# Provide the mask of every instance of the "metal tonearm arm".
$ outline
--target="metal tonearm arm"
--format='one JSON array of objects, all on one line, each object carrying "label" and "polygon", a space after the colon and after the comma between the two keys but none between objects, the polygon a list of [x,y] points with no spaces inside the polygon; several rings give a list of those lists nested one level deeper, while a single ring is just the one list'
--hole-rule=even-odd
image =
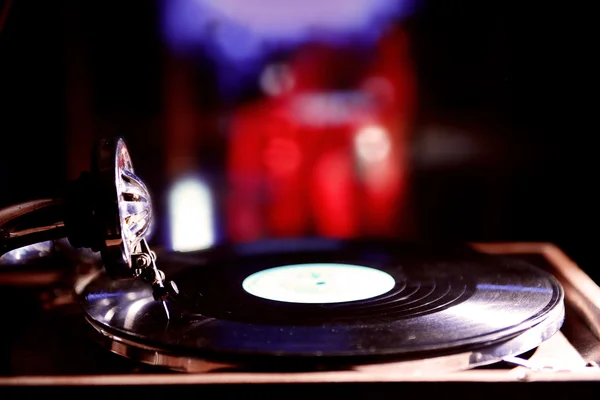
[{"label": "metal tonearm arm", "polygon": [[[10,206],[0,210],[0,256],[11,251],[25,246],[30,244],[59,239],[66,236],[66,229],[64,225],[63,205],[63,201],[59,199],[40,199]],[[40,225],[36,225],[29,221],[23,221],[23,217],[37,212],[42,212],[53,216],[48,219],[54,222]]]}]

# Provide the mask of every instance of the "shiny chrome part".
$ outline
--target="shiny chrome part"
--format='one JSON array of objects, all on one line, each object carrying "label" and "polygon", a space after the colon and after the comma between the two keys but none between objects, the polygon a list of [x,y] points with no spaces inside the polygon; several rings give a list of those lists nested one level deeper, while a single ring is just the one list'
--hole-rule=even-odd
[{"label": "shiny chrome part", "polygon": [[[123,138],[99,141],[94,151],[91,171],[82,173],[80,177],[67,185],[65,199],[36,200],[16,205],[0,210],[0,256],[13,250],[43,242],[54,241],[66,237],[73,248],[87,248],[100,253],[106,270],[113,279],[134,278],[144,274],[143,279],[152,285],[157,299],[164,299],[170,292],[164,284],[164,274],[156,269],[153,253],[144,239],[150,234],[153,219],[152,202],[147,187],[134,171],[130,155]],[[145,267],[136,264],[132,259],[141,255],[150,258]],[[3,258],[18,262],[21,252]]]},{"label": "shiny chrome part", "polygon": [[[0,256],[13,250],[36,243],[54,240],[65,236],[66,232],[63,220],[63,201],[59,199],[41,199],[17,204],[0,210]],[[31,219],[23,218],[34,213],[44,213],[44,220],[48,221],[48,224],[32,226]]]},{"label": "shiny chrome part", "polygon": [[0,256],[0,266],[5,265],[18,265],[27,264],[43,258],[52,256],[55,252],[54,241],[49,240],[20,247],[5,253]]},{"label": "shiny chrome part", "polygon": [[151,199],[144,184],[132,171],[122,170],[120,173],[120,180],[118,184],[119,191],[118,195],[119,203],[119,212],[122,224],[123,235],[128,248],[134,248],[141,239],[147,235],[150,229],[152,218],[152,210]]},{"label": "shiny chrome part", "polygon": [[94,252],[87,248],[81,248],[77,249],[72,247],[66,238],[58,238],[60,239],[50,240],[35,243],[14,249],[0,256],[0,266],[33,265],[43,259],[51,258],[60,260],[59,263],[63,263],[67,262],[71,265],[77,265],[78,267],[87,266],[101,267],[102,261],[99,253]]},{"label": "shiny chrome part", "polygon": [[166,353],[158,347],[149,346],[126,339],[112,334],[103,329],[88,318],[86,318],[96,333],[95,338],[104,346],[114,353],[149,365],[158,366],[181,372],[208,372],[223,369],[233,368],[237,366],[231,364],[212,362],[205,360]]},{"label": "shiny chrome part", "polygon": [[95,175],[100,192],[93,211],[102,217],[97,226],[101,231],[98,236],[102,238],[102,242],[97,244],[106,263],[108,273],[115,278],[130,278],[136,276],[135,267],[132,263],[132,254],[142,238],[146,237],[150,234],[153,215],[151,198],[147,188],[141,179],[135,174],[130,155],[124,141],[119,137],[115,143],[106,140],[99,143],[91,174]]},{"label": "shiny chrome part", "polygon": [[153,291],[153,299],[163,301],[163,307],[167,317],[167,320],[170,319],[170,314],[165,301],[171,294],[177,294],[177,287],[173,282],[165,283],[165,275],[163,271],[157,269],[155,262],[156,257],[155,253],[151,251],[145,239],[141,237],[132,248],[131,262],[136,268],[135,276],[140,276],[144,282],[151,284]]}]

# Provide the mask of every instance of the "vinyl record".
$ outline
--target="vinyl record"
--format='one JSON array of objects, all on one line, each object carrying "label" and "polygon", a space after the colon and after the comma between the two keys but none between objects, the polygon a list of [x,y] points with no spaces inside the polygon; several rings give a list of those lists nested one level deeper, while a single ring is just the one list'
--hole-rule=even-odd
[{"label": "vinyl record", "polygon": [[295,240],[223,246],[200,252],[159,254],[160,268],[179,285],[180,294],[167,302],[171,317],[167,319],[162,304],[153,300],[150,286],[137,280],[113,281],[103,275],[91,282],[80,295],[80,302],[89,322],[103,335],[130,346],[172,356],[248,364],[280,362],[319,364],[354,363],[421,358],[471,351],[477,353],[481,362],[531,349],[556,332],[561,326],[564,316],[562,287],[553,276],[525,262],[476,252],[465,246],[444,246],[375,241]]}]

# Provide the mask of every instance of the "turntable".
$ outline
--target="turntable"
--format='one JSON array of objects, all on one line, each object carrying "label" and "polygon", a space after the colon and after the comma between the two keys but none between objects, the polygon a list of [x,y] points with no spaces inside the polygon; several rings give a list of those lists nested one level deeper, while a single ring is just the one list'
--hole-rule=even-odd
[{"label": "turntable", "polygon": [[[561,384],[571,392],[600,379],[600,370],[595,362],[600,358],[600,288],[554,245],[541,243],[434,244],[370,240],[297,239],[221,245],[195,252],[152,251],[145,239],[152,226],[152,202],[141,179],[135,175],[124,140],[100,141],[90,171],[68,186],[65,199],[33,201],[0,211],[3,263],[0,284],[11,299],[40,298],[41,302],[11,316],[15,332],[5,340],[8,363],[0,382],[4,388],[36,390],[127,387],[152,390],[200,385],[207,392],[271,385],[289,384],[282,390],[298,395],[314,385],[346,383],[349,393],[380,391],[387,384],[419,384],[418,390],[444,393],[443,386],[423,386],[430,382],[515,384],[529,382]],[[68,272],[58,257],[36,269],[26,269],[11,257],[15,249],[29,249],[37,243],[36,255],[42,254],[39,243],[50,243],[51,254],[61,246],[80,250]]]}]

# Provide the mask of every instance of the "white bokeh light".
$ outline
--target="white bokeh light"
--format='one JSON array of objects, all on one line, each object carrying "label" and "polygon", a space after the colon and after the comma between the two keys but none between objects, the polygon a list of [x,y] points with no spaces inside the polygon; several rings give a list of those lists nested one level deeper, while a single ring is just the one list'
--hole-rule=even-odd
[{"label": "white bokeh light", "polygon": [[385,160],[391,152],[391,140],[387,130],[383,127],[376,125],[370,125],[372,126],[367,126],[358,131],[354,139],[355,150],[358,156],[363,162],[374,163]]},{"label": "white bokeh light", "polygon": [[207,185],[198,178],[190,177],[181,179],[172,188],[169,195],[169,204],[171,243],[173,251],[189,251],[200,250],[211,246],[215,243],[215,238],[213,218],[214,214],[211,193]]}]

